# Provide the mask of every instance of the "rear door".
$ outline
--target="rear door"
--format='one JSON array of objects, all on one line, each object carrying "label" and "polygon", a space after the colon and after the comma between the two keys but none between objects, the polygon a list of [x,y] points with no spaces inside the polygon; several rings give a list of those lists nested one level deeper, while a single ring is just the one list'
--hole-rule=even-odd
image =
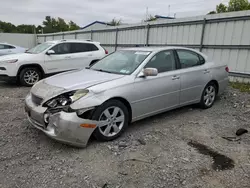
[{"label": "rear door", "polygon": [[180,71],[181,84],[180,99],[180,105],[186,105],[191,104],[195,102],[199,102],[201,97],[202,92],[205,86],[209,81],[210,77],[210,71],[207,67],[205,63],[205,59],[200,55],[190,50],[178,49],[176,51],[178,59]]},{"label": "rear door", "polygon": [[93,44],[89,43],[72,43],[71,60],[72,64],[74,64],[74,68],[75,67],[79,69],[84,68],[90,65],[90,63],[94,60],[99,59],[96,56],[95,52],[98,52],[99,49]]},{"label": "rear door", "polygon": [[0,44],[0,55],[6,55],[15,53],[15,47],[10,45],[2,44]]}]

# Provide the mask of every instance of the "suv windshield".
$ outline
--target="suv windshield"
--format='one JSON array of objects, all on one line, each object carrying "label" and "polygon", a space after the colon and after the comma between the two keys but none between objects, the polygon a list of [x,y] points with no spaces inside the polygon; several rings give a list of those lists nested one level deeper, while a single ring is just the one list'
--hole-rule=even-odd
[{"label": "suv windshield", "polygon": [[53,45],[55,44],[53,43],[45,42],[47,43],[43,43],[38,45],[33,48],[29,49],[26,53],[28,53],[37,54],[42,52],[47,49]]},{"label": "suv windshield", "polygon": [[91,69],[99,71],[114,73],[119,74],[123,74],[128,75],[134,72],[137,67],[144,61],[151,52],[147,51],[129,51],[126,50],[122,51],[117,51],[107,56],[96,63],[91,67],[89,68]]}]

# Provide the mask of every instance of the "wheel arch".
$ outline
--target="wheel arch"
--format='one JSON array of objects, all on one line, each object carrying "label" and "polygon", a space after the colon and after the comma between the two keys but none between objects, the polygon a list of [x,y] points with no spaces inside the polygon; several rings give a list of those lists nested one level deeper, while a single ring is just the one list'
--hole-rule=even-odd
[{"label": "wheel arch", "polygon": [[214,80],[209,81],[206,85],[205,87],[210,84],[214,84],[216,87],[216,94],[220,93],[219,92],[219,84],[217,80],[213,79]]},{"label": "wheel arch", "polygon": [[29,64],[21,65],[18,70],[17,75],[17,77],[19,77],[21,72],[24,68],[38,68],[40,70],[42,74],[42,78],[44,78],[45,74],[44,70],[41,65],[34,63],[33,64]]},{"label": "wheel arch", "polygon": [[132,119],[132,109],[130,103],[128,102],[129,101],[122,97],[114,97],[112,98],[111,98],[105,101],[106,102],[112,100],[117,100],[121,102],[127,107],[129,115],[129,123],[131,123]]}]

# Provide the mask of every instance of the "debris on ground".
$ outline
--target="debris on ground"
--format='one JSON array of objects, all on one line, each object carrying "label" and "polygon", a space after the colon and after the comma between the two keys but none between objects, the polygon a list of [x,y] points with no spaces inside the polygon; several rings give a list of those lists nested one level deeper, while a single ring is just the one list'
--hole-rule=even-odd
[{"label": "debris on ground", "polygon": [[144,139],[140,138],[136,140],[142,145],[146,145],[146,143]]},{"label": "debris on ground", "polygon": [[221,137],[224,139],[230,141],[237,142],[235,141],[240,141],[241,139],[242,138],[232,137]]},{"label": "debris on ground", "polygon": [[246,133],[248,133],[248,130],[241,128],[237,130],[236,133],[237,136],[240,136]]}]

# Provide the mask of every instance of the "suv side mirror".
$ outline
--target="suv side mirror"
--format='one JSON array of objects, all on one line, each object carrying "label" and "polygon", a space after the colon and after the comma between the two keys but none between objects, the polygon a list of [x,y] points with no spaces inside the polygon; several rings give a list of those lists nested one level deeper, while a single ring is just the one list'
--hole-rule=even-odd
[{"label": "suv side mirror", "polygon": [[49,50],[45,53],[48,55],[52,55],[55,54],[55,51],[53,50]]},{"label": "suv side mirror", "polygon": [[145,70],[144,68],[138,76],[139,77],[155,76],[159,75],[158,74],[158,70],[155,68],[145,68]]}]

